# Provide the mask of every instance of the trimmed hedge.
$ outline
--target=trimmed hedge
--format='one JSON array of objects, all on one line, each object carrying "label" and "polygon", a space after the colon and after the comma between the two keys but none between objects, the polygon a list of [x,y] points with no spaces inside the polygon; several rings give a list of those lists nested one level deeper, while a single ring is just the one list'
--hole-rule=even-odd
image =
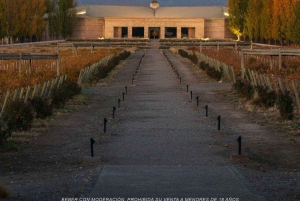
[{"label": "trimmed hedge", "polygon": [[66,101],[72,98],[72,97],[81,93],[81,87],[79,87],[77,83],[68,81],[64,83],[59,87],[59,88],[52,91],[52,96],[51,105],[54,107],[58,108],[62,108],[65,104]]},{"label": "trimmed hedge", "polygon": [[221,71],[217,71],[214,67],[210,67],[209,64],[206,63],[202,61],[201,63],[200,61],[199,67],[206,72],[207,75],[212,78],[218,81],[221,80],[221,79],[223,75],[222,68]]},{"label": "trimmed hedge", "polygon": [[258,87],[253,88],[249,83],[245,83],[239,79],[233,86],[239,95],[247,99],[247,100],[251,100],[253,98],[255,91],[256,91],[258,95],[258,99],[255,99],[254,103],[258,105],[264,106],[265,108],[269,108],[274,106],[276,105],[279,111],[282,118],[292,120],[294,115],[293,116],[294,104],[293,98],[289,92],[282,93],[281,91],[278,95],[275,91],[269,91],[265,88],[260,86]]},{"label": "trimmed hedge", "polygon": [[33,109],[29,103],[24,103],[24,101],[18,100],[15,101],[11,103],[6,109],[1,120],[2,120],[2,125],[4,126],[5,130],[9,134],[13,131],[28,131],[31,127],[33,121],[34,115]]},{"label": "trimmed hedge", "polygon": [[101,79],[105,78],[120,62],[122,60],[123,60],[127,59],[130,55],[131,53],[128,51],[124,51],[117,56],[111,59],[107,64],[108,65],[101,65],[97,66],[97,68],[95,72],[90,77],[88,82],[91,84],[97,82]]},{"label": "trimmed hedge", "polygon": [[35,118],[41,119],[45,119],[47,117],[52,115],[52,105],[48,103],[48,101],[47,100],[40,97],[36,97],[31,100],[30,99],[30,103],[33,109],[35,114]]},{"label": "trimmed hedge", "polygon": [[278,95],[278,98],[276,103],[278,108],[280,112],[281,117],[285,119],[292,120],[294,116],[293,113],[294,107],[293,102],[293,98],[290,93],[291,92],[287,92],[283,93],[281,91]]}]

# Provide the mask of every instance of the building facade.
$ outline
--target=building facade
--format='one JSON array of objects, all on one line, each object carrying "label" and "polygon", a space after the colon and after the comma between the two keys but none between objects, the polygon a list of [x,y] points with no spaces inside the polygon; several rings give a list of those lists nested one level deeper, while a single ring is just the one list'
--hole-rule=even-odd
[{"label": "building facade", "polygon": [[227,15],[228,11],[227,7],[215,6],[175,7],[161,7],[157,1],[153,0],[149,7],[135,6],[115,6],[93,5],[81,6],[77,8],[77,24],[73,35],[73,39],[95,39],[132,38],[150,38],[155,39],[174,38],[181,39],[179,38],[199,39],[203,38],[220,39],[227,39],[236,37],[228,30],[228,22]]}]

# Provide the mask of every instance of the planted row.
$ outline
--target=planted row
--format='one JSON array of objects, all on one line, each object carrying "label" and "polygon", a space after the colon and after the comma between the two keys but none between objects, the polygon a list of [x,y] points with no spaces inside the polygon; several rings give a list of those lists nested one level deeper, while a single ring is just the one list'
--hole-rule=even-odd
[{"label": "planted row", "polygon": [[275,105],[278,109],[282,118],[291,120],[292,118],[293,120],[294,103],[293,98],[290,92],[286,91],[287,92],[281,92],[281,90],[278,94],[274,91],[267,90],[267,89],[261,86],[254,87],[250,84],[249,83],[238,80],[233,86],[239,95],[243,97],[247,100],[252,102],[253,104],[267,108],[274,107]]},{"label": "planted row", "polygon": [[70,81],[68,82],[64,82],[59,88],[55,89],[51,92],[51,99],[48,99],[40,97],[35,97],[27,101],[19,100],[11,101],[6,108],[5,112],[0,120],[0,143],[8,137],[10,137],[13,131],[27,131],[31,129],[33,120],[34,118],[43,119],[47,117],[52,115],[53,108],[59,108],[63,107],[67,100],[71,99],[74,96],[80,94],[81,88],[75,83]]}]

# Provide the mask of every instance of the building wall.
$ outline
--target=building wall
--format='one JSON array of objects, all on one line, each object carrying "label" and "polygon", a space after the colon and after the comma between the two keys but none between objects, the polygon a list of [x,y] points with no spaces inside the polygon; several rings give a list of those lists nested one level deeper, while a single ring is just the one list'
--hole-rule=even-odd
[{"label": "building wall", "polygon": [[114,27],[128,27],[128,36],[130,39],[132,35],[131,31],[133,26],[134,27],[144,27],[145,32],[144,35],[145,37],[149,37],[149,27],[160,27],[160,28],[161,33],[160,34],[161,38],[164,38],[165,34],[165,27],[177,27],[177,30],[181,30],[181,27],[188,27],[195,28],[195,37],[198,38],[203,38],[204,36],[204,18],[186,19],[163,18],[143,18],[145,19],[137,18],[105,18],[105,38],[114,38]]},{"label": "building wall", "polygon": [[225,31],[225,39],[237,39],[237,36],[236,36],[232,33],[228,27],[229,27],[229,23],[227,18],[225,21],[225,28],[226,26]]},{"label": "building wall", "polygon": [[223,19],[206,19],[205,22],[205,38],[218,39],[224,39],[225,35],[225,20]]},{"label": "building wall", "polygon": [[86,18],[82,19],[79,18],[77,22],[77,25],[74,31],[73,37],[71,38],[76,39],[96,39],[104,37],[104,33],[105,25],[104,19],[90,18]]}]

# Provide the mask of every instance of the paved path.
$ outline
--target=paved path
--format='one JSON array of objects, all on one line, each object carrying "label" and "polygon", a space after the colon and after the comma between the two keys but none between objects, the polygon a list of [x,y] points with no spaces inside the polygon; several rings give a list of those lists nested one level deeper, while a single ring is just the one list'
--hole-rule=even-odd
[{"label": "paved path", "polygon": [[[190,94],[186,92],[186,84],[190,83],[192,88],[199,94],[204,93],[207,89],[211,90],[219,87],[229,88],[228,84],[209,84],[200,83],[187,67],[172,54],[166,54],[182,73],[185,84],[180,85],[178,80],[166,58],[160,50],[147,50],[145,57],[142,61],[133,86],[128,87],[128,93],[125,97],[125,101],[121,103],[121,108],[117,110],[116,120],[110,122],[108,131],[112,135],[99,146],[95,147],[95,152],[100,153],[107,165],[100,166],[98,173],[91,185],[92,189],[88,190],[83,197],[102,197],[111,198],[115,197],[128,198],[169,198],[173,197],[182,198],[223,198],[239,198],[239,200],[265,200],[249,190],[247,183],[235,168],[229,163],[228,158],[222,156],[223,148],[216,145],[216,139],[213,134],[217,127],[216,120],[217,114],[211,111],[211,118],[204,118],[204,111],[194,107],[195,102],[190,101]],[[131,72],[133,67],[131,61],[122,68],[126,71]],[[134,56],[137,62],[142,56],[140,52]],[[202,99],[201,104],[206,103]]]}]

